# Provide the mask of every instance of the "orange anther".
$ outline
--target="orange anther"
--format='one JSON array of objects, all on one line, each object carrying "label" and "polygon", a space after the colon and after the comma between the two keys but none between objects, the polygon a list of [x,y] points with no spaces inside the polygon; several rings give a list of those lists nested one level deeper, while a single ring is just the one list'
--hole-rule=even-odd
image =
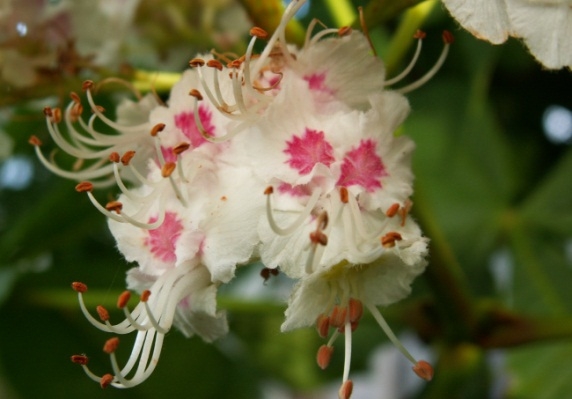
[{"label": "orange anther", "polygon": [[352,28],[349,26],[343,26],[338,29],[338,36],[342,37],[345,36],[346,36],[352,33]]},{"label": "orange anther", "polygon": [[185,142],[182,142],[173,148],[172,150],[175,155],[178,155],[182,153],[190,148],[190,144]]},{"label": "orange anther", "polygon": [[423,360],[419,360],[412,368],[416,375],[423,379],[427,381],[431,381],[434,375],[434,371],[432,366],[427,362]]},{"label": "orange anther", "polygon": [[219,70],[220,72],[223,68],[223,64],[220,61],[212,59],[208,61],[207,61],[206,65],[209,67],[215,68]]},{"label": "orange anther", "polygon": [[105,388],[109,386],[113,381],[114,380],[114,376],[110,374],[106,374],[102,376],[100,380],[100,384],[101,388]]},{"label": "orange anther", "polygon": [[131,150],[127,151],[126,151],[121,158],[121,163],[126,166],[130,164],[131,159],[135,156],[136,152]]},{"label": "orange anther", "polygon": [[52,114],[51,121],[52,123],[56,124],[60,123],[62,119],[62,115],[61,110],[60,108],[55,108],[52,110]]},{"label": "orange anther", "polygon": [[77,104],[81,103],[81,100],[78,94],[77,93],[72,91],[71,93],[70,91],[70,96],[73,102]]},{"label": "orange anther", "polygon": [[317,363],[322,370],[326,369],[328,366],[330,362],[334,349],[332,346],[322,345],[319,349],[317,353],[316,359]]},{"label": "orange anther", "polygon": [[348,203],[349,199],[349,195],[348,191],[346,187],[340,187],[340,199],[342,203]]},{"label": "orange anther", "polygon": [[340,399],[349,399],[351,396],[353,389],[353,384],[352,380],[346,380],[342,385],[338,393]]},{"label": "orange anther", "polygon": [[71,357],[71,361],[76,364],[85,365],[87,365],[88,361],[88,357],[84,355],[72,355]]},{"label": "orange anther", "polygon": [[448,30],[444,30],[442,34],[442,38],[445,43],[447,44],[451,44],[454,42],[454,38],[453,34],[449,31]]},{"label": "orange anther", "polygon": [[152,127],[151,132],[150,131],[151,136],[155,137],[159,132],[163,131],[166,125],[163,123],[159,123]]},{"label": "orange anther", "polygon": [[116,152],[112,152],[109,157],[109,160],[114,163],[119,163],[120,161],[120,157],[118,153]]},{"label": "orange anther", "polygon": [[104,345],[103,350],[105,353],[110,354],[116,351],[119,345],[119,338],[115,337],[114,337],[107,340]]},{"label": "orange anther", "polygon": [[91,192],[93,189],[93,184],[90,182],[86,181],[78,183],[75,187],[75,190],[78,192]]},{"label": "orange anther", "polygon": [[363,314],[363,305],[361,301],[357,299],[351,297],[348,303],[349,315],[349,319],[352,323],[356,322],[360,320]]},{"label": "orange anther", "polygon": [[205,65],[205,61],[203,59],[199,58],[194,58],[189,61],[189,65],[192,67],[201,67]]},{"label": "orange anther", "polygon": [[85,80],[82,84],[82,90],[85,91],[93,88],[94,84],[94,82],[90,80]]},{"label": "orange anther", "polygon": [[191,89],[189,93],[189,95],[195,97],[196,99],[200,101],[203,100],[203,97],[201,93],[196,89]]},{"label": "orange anther", "polygon": [[79,282],[73,282],[71,285],[73,290],[79,293],[84,293],[86,292],[88,288],[86,284]]},{"label": "orange anther", "polygon": [[267,195],[273,194],[273,190],[274,191],[272,186],[269,186],[265,189],[264,194]]},{"label": "orange anther", "polygon": [[110,201],[105,205],[105,209],[111,212],[115,212],[118,214],[120,214],[122,209],[123,204],[119,201]]},{"label": "orange anther", "polygon": [[130,299],[131,295],[131,293],[130,292],[126,290],[126,291],[119,295],[117,303],[117,307],[120,309],[122,309],[126,306]]},{"label": "orange anther", "polygon": [[330,325],[330,322],[329,317],[324,314],[322,314],[317,318],[316,323],[316,328],[318,333],[321,338],[326,338],[328,334]]},{"label": "orange anther", "polygon": [[396,215],[400,207],[401,206],[397,203],[394,203],[389,207],[385,213],[387,217],[392,217]]},{"label": "orange anther", "polygon": [[145,290],[141,293],[140,300],[142,302],[147,302],[150,295],[151,295],[151,291],[149,290]]},{"label": "orange anther", "polygon": [[260,39],[265,39],[268,37],[268,33],[263,29],[255,26],[250,29],[250,35],[253,36],[254,36]]},{"label": "orange anther", "polygon": [[96,308],[96,310],[101,320],[104,322],[108,321],[110,317],[109,314],[109,313],[103,306],[99,305]]},{"label": "orange anther", "polygon": [[43,112],[46,117],[52,117],[52,108],[48,106],[47,106],[43,108]]},{"label": "orange anther", "polygon": [[166,162],[161,169],[161,173],[164,178],[170,177],[176,167],[176,164],[173,162]]},{"label": "orange anther", "polygon": [[28,143],[34,146],[41,146],[42,144],[41,140],[37,137],[37,136],[33,135],[28,139]]},{"label": "orange anther", "polygon": [[346,322],[347,310],[347,308],[345,307],[340,306],[336,305],[332,310],[332,311],[329,318],[330,320],[330,325],[335,328],[339,328],[344,326]]},{"label": "orange anther", "polygon": [[317,231],[311,232],[309,235],[311,243],[316,245],[319,244],[323,246],[326,246],[328,242],[328,238],[326,234],[325,234],[321,231]]},{"label": "orange anther", "polygon": [[413,37],[413,38],[418,39],[424,39],[426,37],[426,33],[423,31],[418,29],[415,33]]}]

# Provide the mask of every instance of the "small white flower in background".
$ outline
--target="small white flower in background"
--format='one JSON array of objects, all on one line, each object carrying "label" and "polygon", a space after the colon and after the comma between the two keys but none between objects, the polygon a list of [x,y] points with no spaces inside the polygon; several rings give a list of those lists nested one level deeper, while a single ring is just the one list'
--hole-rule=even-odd
[{"label": "small white flower in background", "polygon": [[[429,381],[434,373],[428,362],[415,360],[393,334],[377,307],[391,304],[409,295],[411,282],[426,268],[427,241],[410,215],[413,176],[410,161],[414,145],[410,139],[395,133],[409,112],[409,105],[403,94],[422,85],[436,73],[446,56],[452,37],[444,32],[445,47],[435,66],[420,79],[396,91],[384,90],[406,76],[420,53],[421,39],[410,66],[395,78],[386,80],[383,62],[371,54],[367,37],[348,28],[315,30],[317,23],[311,23],[304,46],[300,50],[285,42],[285,26],[305,2],[292,1],[272,37],[258,27],[251,30],[252,38],[243,57],[234,58],[216,53],[191,59],[189,69],[173,87],[168,103],[163,106],[151,96],[121,103],[116,121],[109,119],[94,98],[96,85],[89,80],[82,85],[92,114],[85,122],[81,97],[74,93],[66,110],[45,108],[46,121],[51,137],[64,151],[82,161],[69,171],[44,157],[37,137],[30,140],[44,166],[61,176],[81,181],[75,189],[86,193],[95,207],[109,218],[109,227],[127,261],[138,263],[127,275],[128,288],[141,294],[141,301],[131,313],[127,309],[128,291],[119,298],[118,305],[125,313],[125,321],[113,326],[105,309],[98,307],[101,322],[92,317],[83,304],[84,284],[75,283],[85,315],[94,325],[105,331],[124,334],[137,331],[137,339],[127,364],[121,369],[114,354],[119,339],[109,339],[103,350],[110,354],[113,373],[99,377],[88,370],[86,356],[74,356],[71,360],[82,365],[89,376],[104,386],[129,387],[148,379],[158,360],[164,335],[175,324],[187,337],[196,334],[209,341],[227,333],[226,316],[216,310],[216,289],[234,278],[236,268],[260,259],[266,267],[261,275],[266,279],[280,271],[297,282],[287,307],[283,331],[316,324],[320,336],[330,340],[318,350],[318,365],[323,368],[328,365],[336,338],[345,335],[345,363],[339,397],[349,399],[353,385],[350,375],[352,336],[366,307],[394,344],[410,361],[416,374]],[[102,206],[93,193],[94,186],[116,183],[121,193],[118,198]],[[260,55],[253,52],[256,42],[268,40]],[[114,129],[117,134],[109,134],[102,127]]]},{"label": "small white flower in background", "polygon": [[481,1],[465,0],[442,0],[454,18],[466,29],[479,38],[489,41],[494,44],[499,44],[504,42],[511,36],[522,39],[532,54],[541,64],[550,69],[559,69],[565,67],[572,68],[572,2],[568,0],[485,0]]}]

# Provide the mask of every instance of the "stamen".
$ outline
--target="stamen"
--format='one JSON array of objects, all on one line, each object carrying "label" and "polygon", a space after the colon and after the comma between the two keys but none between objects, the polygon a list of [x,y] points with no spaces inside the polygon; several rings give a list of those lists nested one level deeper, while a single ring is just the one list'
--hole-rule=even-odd
[{"label": "stamen", "polygon": [[387,234],[383,236],[380,240],[381,241],[381,245],[385,248],[391,248],[395,246],[395,242],[397,241],[401,241],[402,239],[402,235],[397,232],[388,232]]},{"label": "stamen", "polygon": [[419,360],[412,368],[416,375],[423,379],[427,381],[431,381],[434,375],[434,371],[432,366],[427,362],[422,360]]},{"label": "stamen", "polygon": [[360,320],[363,314],[363,305],[361,301],[353,298],[350,298],[349,303],[348,301],[349,317],[349,322],[354,323]]},{"label": "stamen", "polygon": [[330,362],[334,349],[332,346],[322,345],[319,349],[317,353],[316,359],[317,363],[322,370],[326,369],[328,366]]},{"label": "stamen", "polygon": [[116,351],[119,345],[119,338],[115,337],[114,337],[107,340],[104,345],[103,350],[105,353],[110,354]]},{"label": "stamen", "polygon": [[267,212],[267,218],[271,228],[276,234],[284,236],[292,234],[296,229],[300,227],[311,213],[318,201],[320,197],[321,193],[321,189],[316,189],[313,193],[304,209],[300,214],[296,220],[289,226],[285,228],[279,227],[276,222],[272,213],[272,209],[271,202],[270,198],[273,191],[272,187],[268,187],[265,191],[267,198],[266,210]]},{"label": "stamen", "polygon": [[330,321],[330,326],[337,328],[343,327],[346,323],[346,319],[348,311],[347,307],[343,306],[335,305],[329,317]]},{"label": "stamen", "polygon": [[317,318],[316,323],[316,328],[318,333],[321,338],[326,338],[328,334],[330,326],[330,318],[324,314],[322,314]]},{"label": "stamen", "polygon": [[[352,327],[348,320],[345,324],[345,345],[344,368],[343,377],[342,381],[344,382],[348,381],[351,364],[352,344]],[[350,393],[351,396],[351,390]]]},{"label": "stamen", "polygon": [[358,7],[358,8],[360,23],[361,28],[363,33],[367,40],[371,50],[374,57],[377,57],[377,52],[374,46],[369,33],[369,30],[366,23],[362,5]]},{"label": "stamen", "polygon": [[83,355],[72,355],[71,357],[71,361],[74,363],[82,365],[87,365],[89,360],[87,356]]},{"label": "stamen", "polygon": [[344,381],[338,393],[339,395],[339,399],[349,399],[351,396],[353,389],[353,384],[352,380],[348,380]]},{"label": "stamen", "polygon": [[397,203],[394,203],[389,207],[385,213],[387,217],[391,217],[390,218],[396,215],[400,207],[401,206]]},{"label": "stamen", "polygon": [[406,76],[410,73],[417,61],[422,49],[422,41],[426,36],[425,32],[418,29],[414,36],[415,39],[417,39],[417,44],[416,49],[414,55],[412,59],[406,68],[398,75],[392,78],[387,80],[384,84],[384,86],[389,86],[398,82],[402,80]]},{"label": "stamen", "polygon": [[101,388],[105,389],[107,387],[113,382],[114,378],[114,376],[110,374],[106,374],[101,377],[100,384]]}]

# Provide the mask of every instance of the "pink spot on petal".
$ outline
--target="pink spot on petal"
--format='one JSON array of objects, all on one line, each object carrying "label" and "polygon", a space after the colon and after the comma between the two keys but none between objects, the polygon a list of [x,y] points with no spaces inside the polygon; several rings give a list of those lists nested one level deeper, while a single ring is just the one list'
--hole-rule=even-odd
[{"label": "pink spot on petal", "polygon": [[282,194],[287,194],[293,197],[301,197],[310,196],[312,193],[310,188],[306,185],[299,185],[293,186],[287,183],[281,183],[278,187],[278,191]]},{"label": "pink spot on petal", "polygon": [[[172,262],[176,261],[175,249],[177,241],[182,232],[183,226],[181,221],[177,217],[176,213],[170,212],[166,212],[163,223],[158,228],[148,231],[149,236],[145,240],[145,245],[149,247],[151,253],[158,259],[164,262]],[[157,217],[153,217],[149,219],[149,223],[154,223],[157,219]]]},{"label": "pink spot on petal", "polygon": [[325,140],[324,132],[313,130],[306,128],[304,135],[301,137],[297,136],[293,136],[291,141],[286,141],[287,147],[283,152],[290,155],[289,159],[285,162],[291,167],[297,170],[302,175],[309,174],[317,163],[321,163],[329,167],[335,160],[333,154],[333,148],[331,144]]},{"label": "pink spot on petal", "polygon": [[365,188],[368,192],[372,192],[381,187],[381,177],[389,176],[381,159],[376,152],[376,142],[371,139],[367,140],[362,140],[357,148],[352,148],[345,156],[341,168],[341,175],[336,185],[343,186],[360,185]]},{"label": "pink spot on petal", "polygon": [[[185,112],[175,115],[175,124],[190,141],[193,148],[196,148],[207,142],[201,133],[195,121],[194,111],[189,112]],[[200,105],[198,112],[199,117],[204,128],[208,134],[214,136],[215,127],[212,122],[212,113],[205,105]]]},{"label": "pink spot on petal", "polygon": [[330,94],[334,94],[334,91],[325,84],[326,77],[326,73],[314,73],[316,74],[307,75],[302,78],[308,82],[308,86],[310,90],[324,92]]}]

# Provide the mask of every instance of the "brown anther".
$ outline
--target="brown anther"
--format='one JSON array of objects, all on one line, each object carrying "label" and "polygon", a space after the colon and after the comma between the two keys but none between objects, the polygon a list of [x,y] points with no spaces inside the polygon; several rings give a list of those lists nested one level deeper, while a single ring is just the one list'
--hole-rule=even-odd
[{"label": "brown anther", "polygon": [[434,375],[434,370],[432,366],[427,362],[423,360],[419,360],[412,368],[416,375],[423,379],[427,381],[431,381]]},{"label": "brown anther", "polygon": [[269,186],[265,189],[264,194],[267,195],[273,194],[273,190],[274,191],[272,186]]},{"label": "brown anther", "polygon": [[119,338],[115,337],[108,339],[105,343],[103,349],[104,352],[108,354],[114,353],[117,349],[119,345]]},{"label": "brown anther", "polygon": [[345,307],[340,306],[336,305],[332,310],[332,311],[329,318],[330,320],[330,325],[335,328],[339,328],[344,326],[346,322],[347,310],[347,308]]},{"label": "brown anther", "polygon": [[405,225],[408,214],[413,204],[410,200],[406,200],[404,206],[399,209],[399,214],[401,218],[401,226],[403,227]]},{"label": "brown anther", "polygon": [[116,152],[112,152],[109,157],[109,160],[114,163],[119,163],[120,161],[120,157],[118,153]]},{"label": "brown anther", "polygon": [[389,207],[385,213],[387,217],[392,217],[396,215],[399,210],[400,206],[398,203],[394,203]]},{"label": "brown anther", "polygon": [[189,95],[196,98],[196,99],[200,101],[203,100],[203,97],[201,93],[196,89],[191,89],[189,93]]},{"label": "brown anther", "polygon": [[208,61],[207,61],[206,65],[209,67],[218,69],[220,72],[223,68],[223,64],[220,61],[212,59]]},{"label": "brown anther", "polygon": [[78,104],[81,103],[81,100],[78,94],[77,93],[72,91],[71,93],[70,91],[70,97],[74,103]]},{"label": "brown anther", "polygon": [[161,169],[161,175],[165,178],[170,177],[176,167],[176,163],[172,162],[166,162]]},{"label": "brown anther", "polygon": [[105,389],[106,388],[113,382],[114,378],[114,376],[110,374],[106,374],[102,376],[100,380],[100,384],[101,388]]},{"label": "brown anther", "polygon": [[48,106],[47,106],[43,108],[43,112],[46,117],[52,117],[52,108]]},{"label": "brown anther", "polygon": [[311,232],[309,235],[311,243],[315,245],[319,244],[323,246],[326,246],[328,242],[328,238],[327,235],[322,232],[318,230],[318,231]]},{"label": "brown anther", "polygon": [[326,369],[328,366],[330,362],[334,349],[332,346],[325,345],[321,345],[317,353],[316,359],[317,363],[322,370]]},{"label": "brown anther", "polygon": [[199,58],[194,58],[189,61],[190,68],[191,67],[201,67],[205,65],[205,61],[203,59]]},{"label": "brown anther", "polygon": [[349,199],[349,195],[348,191],[346,187],[340,187],[340,199],[342,203],[348,203]]},{"label": "brown anther", "polygon": [[250,35],[258,38],[259,39],[267,39],[268,35],[268,34],[264,29],[255,26],[250,29]]},{"label": "brown anther", "polygon": [[92,89],[94,85],[94,82],[91,80],[85,80],[82,84],[82,91],[84,91]]},{"label": "brown anther", "polygon": [[110,201],[105,205],[105,209],[111,212],[115,212],[118,214],[120,214],[121,213],[123,204],[119,201]]},{"label": "brown anther", "polygon": [[83,105],[80,103],[74,103],[71,110],[71,116],[74,120],[74,123],[80,115],[83,113]]},{"label": "brown anther", "polygon": [[41,140],[37,137],[37,136],[33,135],[28,139],[28,143],[34,146],[41,146],[42,144]]},{"label": "brown anther", "polygon": [[103,306],[99,305],[96,308],[96,310],[101,320],[101,321],[105,322],[109,320],[110,316],[109,313]]},{"label": "brown anther", "polygon": [[353,389],[353,384],[352,380],[348,380],[344,382],[343,382],[338,393],[339,397],[339,399],[349,399],[351,396]]},{"label": "brown anther", "polygon": [[454,42],[454,38],[453,34],[449,31],[448,30],[444,30],[442,34],[442,38],[445,43],[447,44],[451,44]]},{"label": "brown anther", "polygon": [[349,319],[351,323],[352,323],[356,322],[360,320],[363,314],[363,305],[361,301],[357,299],[353,298],[350,298],[348,303],[349,315]]},{"label": "brown anther", "polygon": [[92,183],[87,181],[84,181],[79,183],[75,186],[75,190],[78,192],[91,192],[93,189],[93,185]]},{"label": "brown anther", "polygon": [[426,37],[426,33],[423,31],[418,29],[415,33],[413,37],[413,38],[418,39],[424,39]]},{"label": "brown anther", "polygon": [[145,290],[141,293],[140,300],[142,302],[147,302],[150,295],[151,295],[151,291],[149,290]]},{"label": "brown anther", "polygon": [[137,152],[131,150],[130,151],[126,151],[121,158],[121,163],[126,166],[129,165],[130,162]]},{"label": "brown anther", "polygon": [[322,230],[326,229],[327,226],[329,221],[328,213],[325,211],[323,211],[318,217],[318,229]]},{"label": "brown anther", "polygon": [[105,112],[105,108],[103,106],[97,105],[95,107],[95,111],[96,109],[99,113],[103,113]]},{"label": "brown anther", "polygon": [[232,68],[236,68],[239,69],[243,62],[243,60],[239,58],[240,59],[236,59],[228,63],[227,64],[227,68],[232,69]]},{"label": "brown anther", "polygon": [[154,137],[160,132],[163,131],[166,125],[163,123],[157,123],[151,130],[150,135]]},{"label": "brown anther", "polygon": [[85,293],[88,289],[87,285],[83,283],[79,282],[73,282],[71,285],[72,289],[77,292],[80,293]]},{"label": "brown anther", "polygon": [[270,270],[272,269],[267,268],[263,268],[260,272],[260,276],[264,279],[264,283],[266,283],[270,277]]},{"label": "brown anther", "polygon": [[122,309],[126,306],[130,299],[131,295],[130,291],[125,290],[122,294],[119,295],[117,303],[117,307],[120,309]]},{"label": "brown anther", "polygon": [[343,26],[338,29],[338,36],[342,37],[345,36],[346,36],[352,33],[352,28],[349,26]]},{"label": "brown anther", "polygon": [[185,142],[182,142],[173,148],[172,150],[175,155],[178,155],[182,153],[190,148],[190,144]]},{"label": "brown anther", "polygon": [[55,124],[57,124],[61,122],[62,118],[62,113],[60,108],[54,108],[52,111],[51,122]]},{"label": "brown anther", "polygon": [[72,355],[71,357],[71,361],[76,364],[85,365],[89,364],[88,363],[88,357],[84,355]]},{"label": "brown anther", "polygon": [[318,333],[321,338],[326,338],[328,335],[329,330],[330,326],[330,321],[329,317],[324,314],[322,314],[317,318],[316,323],[316,328]]},{"label": "brown anther", "polygon": [[398,241],[402,240],[402,236],[399,233],[395,232],[389,232],[381,238],[381,245],[385,248],[391,248],[395,246],[395,242]]}]

